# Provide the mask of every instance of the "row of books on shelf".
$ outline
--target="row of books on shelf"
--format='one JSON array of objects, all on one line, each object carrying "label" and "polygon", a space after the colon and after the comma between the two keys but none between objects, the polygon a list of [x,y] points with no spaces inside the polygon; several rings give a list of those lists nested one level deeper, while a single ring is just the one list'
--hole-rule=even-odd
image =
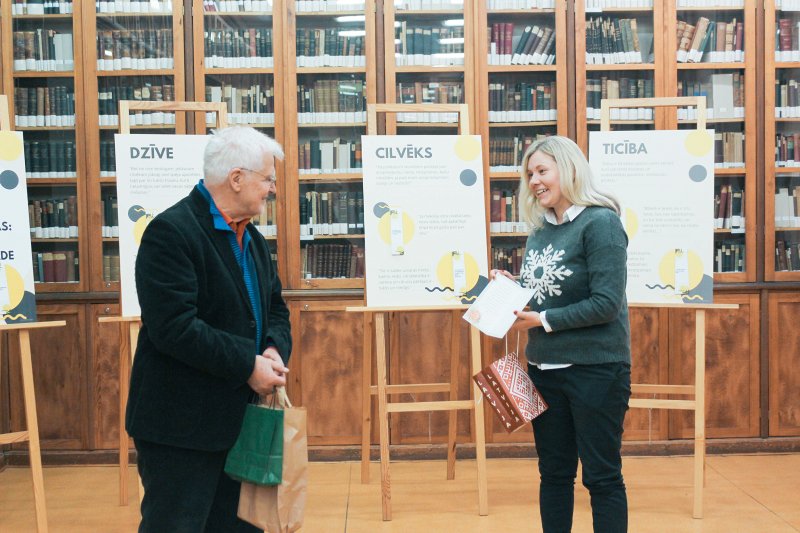
[{"label": "row of books on shelf", "polygon": [[[172,126],[176,124],[176,116],[174,112],[148,111],[137,110],[133,112],[129,113],[129,126]],[[119,125],[119,115],[99,115],[99,126],[109,126],[113,127]]]},{"label": "row of books on shelf", "polygon": [[788,11],[800,11],[800,0],[775,0],[775,6],[777,10]]},{"label": "row of books on shelf", "polygon": [[111,140],[100,140],[100,177],[110,177],[115,176],[116,172],[115,165],[115,143],[113,139]]},{"label": "row of books on shelf", "polygon": [[364,208],[363,193],[359,191],[308,191],[300,195],[299,209],[300,235],[307,238],[319,235],[333,235],[364,234]]},{"label": "row of books on shelf", "polygon": [[[713,8],[721,8],[725,7],[730,8],[744,8],[744,0],[677,0],[677,8],[700,8],[704,7]],[[783,0],[786,1],[798,1],[796,0]],[[776,0],[776,3],[780,2],[782,0]]]},{"label": "row of books on shelf", "polygon": [[75,123],[75,98],[74,91],[66,86],[55,86],[43,87],[14,87],[14,106],[15,124],[19,127],[73,127]]},{"label": "row of books on shelf", "polygon": [[101,199],[101,224],[102,228],[101,233],[104,238],[118,237],[119,233],[118,202],[116,196],[106,196]]},{"label": "row of books on shelf", "polygon": [[728,184],[721,186],[714,199],[715,229],[729,229],[734,233],[740,233],[745,231],[745,220],[744,215],[745,209],[743,188],[737,184]]},{"label": "row of books on shelf", "polygon": [[270,68],[274,66],[272,32],[271,28],[243,28],[245,29],[225,30],[213,29],[204,31],[204,67],[209,68]]},{"label": "row of books on shelf", "polygon": [[364,247],[348,243],[341,244],[337,243],[309,243],[301,248],[301,261],[302,275],[304,279],[319,278],[365,278],[365,260]]},{"label": "row of books on shelf", "polygon": [[311,139],[299,144],[298,159],[300,174],[312,174],[360,171],[362,167],[362,150],[360,141],[337,138],[330,140]]},{"label": "row of books on shelf", "polygon": [[[458,81],[443,81],[439,82],[401,82],[397,84],[396,97],[396,102],[404,104],[423,104],[428,103],[437,104],[441,103],[448,104],[459,104],[464,103],[464,90],[463,83]],[[397,114],[397,122],[417,122],[434,123],[445,122],[449,123],[458,122],[458,113],[403,112]]]},{"label": "row of books on shelf", "polygon": [[489,122],[514,122],[551,121],[557,119],[556,81],[536,83],[520,82],[512,84],[507,84],[503,82],[489,83]]},{"label": "row of books on shelf", "polygon": [[800,167],[800,133],[779,133],[776,135],[775,156],[776,166],[781,167]]},{"label": "row of books on shelf", "polygon": [[298,13],[311,13],[326,12],[349,11],[363,11],[366,6],[366,2],[362,0],[296,0],[295,5]]},{"label": "row of books on shelf", "polygon": [[745,143],[745,137],[744,132],[737,131],[731,132],[715,132],[714,136],[715,144],[715,168],[743,168],[745,165],[744,155]]},{"label": "row of books on shelf", "polygon": [[102,267],[103,281],[108,282],[120,282],[120,257],[118,253],[104,253],[102,259]]},{"label": "row of books on shelf", "polygon": [[[394,7],[395,11],[407,11],[430,10],[461,10],[464,6],[465,0],[394,0]],[[327,0],[327,2],[335,1],[340,5],[347,2],[349,0]],[[306,0],[315,4],[317,3],[313,0]],[[298,0],[298,4],[302,1],[303,0]]]},{"label": "row of books on shelf", "polygon": [[[304,117],[298,116],[298,123],[314,123],[322,117],[314,117],[310,115],[349,114],[356,114],[365,116],[366,108],[366,85],[364,81],[359,79],[353,80],[317,79],[311,84],[300,83],[297,87],[297,109],[299,115],[309,115]],[[322,122],[338,122],[335,117],[330,117]]]},{"label": "row of books on shelf", "polygon": [[637,8],[653,8],[653,0],[585,0],[585,9],[587,13],[602,12],[603,9],[614,9]]},{"label": "row of books on shelf", "polygon": [[[649,78],[638,78],[603,76],[599,78],[588,78],[586,84],[587,120],[601,120],[601,100],[608,99],[633,98],[650,98],[654,96],[653,80]],[[653,108],[610,108],[610,120],[653,120]]]},{"label": "row of books on shelf", "polygon": [[800,118],[800,82],[795,79],[784,80],[775,79],[775,118]]},{"label": "row of books on shelf", "polygon": [[251,218],[251,222],[264,237],[273,237],[277,236],[277,200],[273,195],[265,203],[264,207],[259,215]]},{"label": "row of books on shelf", "polygon": [[519,200],[516,189],[512,189],[497,187],[492,187],[490,194],[490,233],[526,233],[530,230],[530,226],[525,222],[521,220],[519,209]]},{"label": "row of books on shelf", "polygon": [[489,65],[549,65],[555,63],[555,43],[556,37],[555,30],[551,27],[535,25],[526,25],[514,44],[514,23],[506,22],[502,23],[493,23],[489,28],[488,34],[489,44],[489,52],[487,60]]},{"label": "row of books on shelf", "polygon": [[33,200],[28,202],[28,211],[30,234],[32,238],[43,239],[69,239],[78,237],[78,213],[76,196],[72,195],[65,198],[53,198],[41,200]]},{"label": "row of books on shelf", "polygon": [[273,4],[272,0],[203,0],[203,6],[204,12],[211,13],[215,12],[228,13],[256,12],[263,13],[271,13],[273,8]]},{"label": "row of books on shelf", "polygon": [[776,228],[800,228],[800,185],[792,185],[785,187],[779,187],[775,194],[775,218],[774,222]]},{"label": "row of books on shelf", "polygon": [[173,47],[173,29],[167,29],[107,30],[101,30],[97,32],[97,71],[138,70],[151,70],[170,69],[174,68]]},{"label": "row of books on shelf", "polygon": [[70,14],[73,14],[73,6],[71,1],[61,0],[14,0],[11,5],[11,16],[26,15]]},{"label": "row of books on shelf", "polygon": [[745,272],[745,252],[746,248],[744,243],[734,243],[723,241],[717,241],[715,244],[715,266],[714,271],[718,273],[730,273]]},{"label": "row of books on shelf", "polygon": [[[240,83],[236,86],[223,82],[219,85],[206,84],[206,102],[225,102],[228,112],[228,121],[232,124],[274,124],[275,119],[274,86],[264,83],[252,83],[248,85],[248,79],[236,80]],[[215,113],[207,113],[207,123],[214,123]]]},{"label": "row of books on shelf", "polygon": [[95,0],[95,7],[96,13],[105,14],[113,14],[117,13],[122,14],[168,13],[172,13],[173,7],[171,0]]},{"label": "row of books on shelf", "polygon": [[74,67],[73,44],[73,33],[60,32],[56,30],[40,28],[32,31],[13,31],[13,45],[14,71],[20,72],[27,71],[36,71],[57,72],[72,71]]},{"label": "row of books on shelf", "polygon": [[[735,72],[733,73],[720,73],[712,74],[708,79],[695,81],[687,80],[678,80],[677,96],[681,97],[694,96],[706,96],[706,118],[715,119],[744,118],[745,90],[744,73]],[[677,116],[678,120],[697,120],[696,107],[679,107]]]},{"label": "row of books on shelf", "polygon": [[729,22],[710,21],[707,17],[700,17],[694,25],[682,20],[678,20],[676,29],[678,46],[676,53],[678,63],[686,63],[707,61],[708,62],[744,62],[744,26],[742,22],[737,22],[735,17]]},{"label": "row of books on shelf", "polygon": [[518,246],[514,247],[506,246],[492,246],[490,263],[492,269],[506,270],[515,276],[519,275],[525,250],[525,246]]},{"label": "row of books on shelf", "polygon": [[556,5],[557,0],[488,0],[488,4],[487,6],[490,11],[503,10],[517,10],[540,9],[554,9]]},{"label": "row of books on shelf", "polygon": [[76,159],[75,142],[62,140],[24,140],[24,155],[26,167],[26,175],[30,178],[67,178],[76,177]]},{"label": "row of books on shelf", "polygon": [[[649,62],[649,44],[652,40],[652,36],[639,35],[637,20],[633,18],[603,17],[593,17],[586,21],[586,63],[590,65],[595,64],[631,64]],[[640,46],[646,42],[648,46]]]},{"label": "row of books on shelf", "polygon": [[359,30],[344,30],[340,28],[297,28],[296,33],[296,66],[301,67],[325,67],[329,66],[342,67],[365,67],[365,35],[352,35],[348,32],[364,33]]},{"label": "row of books on shelf", "polygon": [[54,283],[77,282],[79,275],[79,259],[77,253],[73,250],[63,250],[65,251],[43,252],[32,252],[33,274],[35,283]]},{"label": "row of books on shelf", "polygon": [[782,272],[791,271],[791,272],[800,271],[800,242],[791,241],[780,239],[776,241],[775,252],[775,263],[774,267],[776,271]]},{"label": "row of books on shelf", "polygon": [[528,135],[522,132],[518,132],[512,136],[504,137],[491,136],[489,140],[489,158],[490,170],[494,172],[520,172],[522,158],[527,149],[532,143],[546,138],[547,134]]},{"label": "row of books on shelf", "polygon": [[464,64],[464,26],[439,27],[435,26],[421,26],[404,20],[395,25],[395,57],[397,66],[447,66]]},{"label": "row of books on shelf", "polygon": [[787,18],[780,18],[776,26],[774,56],[776,62],[781,62],[800,61],[800,22]]},{"label": "row of books on shelf", "polygon": [[[118,126],[118,111],[119,101],[125,100],[134,101],[175,101],[175,89],[173,84],[162,84],[160,80],[152,81],[141,79],[132,80],[104,79],[99,83],[98,93],[99,126]],[[175,123],[174,113],[155,112],[151,113],[142,113],[138,111],[131,118],[131,125],[142,125],[171,124]]]}]

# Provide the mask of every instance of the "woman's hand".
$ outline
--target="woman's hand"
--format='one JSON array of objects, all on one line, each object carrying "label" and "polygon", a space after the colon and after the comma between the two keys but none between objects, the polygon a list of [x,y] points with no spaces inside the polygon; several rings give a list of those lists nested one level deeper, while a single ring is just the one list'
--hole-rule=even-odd
[{"label": "woman's hand", "polygon": [[514,313],[517,319],[512,325],[512,329],[518,331],[522,331],[530,329],[530,328],[542,326],[542,323],[538,312],[532,311],[515,311]]},{"label": "woman's hand", "polygon": [[494,279],[499,275],[505,276],[513,281],[516,281],[513,275],[507,271],[503,270],[495,269],[491,269],[489,275],[489,279],[490,281]]}]

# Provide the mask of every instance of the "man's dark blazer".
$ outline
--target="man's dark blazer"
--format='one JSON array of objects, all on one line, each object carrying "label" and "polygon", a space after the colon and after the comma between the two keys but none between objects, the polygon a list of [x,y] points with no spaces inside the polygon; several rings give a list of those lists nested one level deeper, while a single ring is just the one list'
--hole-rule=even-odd
[{"label": "man's dark blazer", "polygon": [[162,444],[209,451],[226,450],[233,445],[240,430],[245,408],[253,391],[246,383],[253,370],[256,356],[270,344],[275,345],[286,364],[291,351],[289,312],[281,295],[281,286],[265,241],[251,223],[247,227],[260,290],[263,321],[261,346],[255,346],[256,325],[240,266],[236,260],[226,232],[215,229],[208,201],[196,187],[188,196],[153,219],[144,232],[136,261],[135,278],[143,323],[133,364],[125,427],[132,437]]}]

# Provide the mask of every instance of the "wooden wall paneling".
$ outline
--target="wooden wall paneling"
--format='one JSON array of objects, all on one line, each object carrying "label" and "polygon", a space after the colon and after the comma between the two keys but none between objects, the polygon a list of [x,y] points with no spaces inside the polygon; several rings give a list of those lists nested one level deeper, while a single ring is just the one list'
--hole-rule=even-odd
[{"label": "wooden wall paneling", "polygon": [[[89,435],[88,382],[86,326],[85,306],[78,304],[38,304],[37,309],[38,321],[65,320],[68,325],[64,328],[38,329],[30,332],[32,359],[41,445],[41,449],[74,450],[88,450]],[[11,430],[15,431],[25,427],[23,401],[19,359],[19,347],[11,345],[9,354],[10,422]],[[27,449],[27,444],[15,445],[13,449]]]},{"label": "wooden wall paneling", "polygon": [[[710,438],[737,437],[755,437],[759,435],[759,394],[760,390],[759,339],[759,322],[760,300],[758,294],[716,294],[714,303],[735,303],[740,305],[739,310],[707,311],[706,330],[706,436]],[[670,310],[670,351],[670,384],[691,384],[694,372],[694,315],[692,311]],[[670,413],[669,438],[691,438],[693,434],[693,418],[689,413]]]},{"label": "wooden wall paneling", "polygon": [[[668,309],[663,309],[638,307],[629,309],[631,336],[631,383],[646,384],[668,384],[668,345],[669,341],[668,328]],[[624,440],[650,441],[667,439],[668,411],[663,409],[637,409],[628,410],[624,426]]]},{"label": "wooden wall paneling", "polygon": [[[389,322],[388,383],[393,384],[443,383],[450,381],[451,322],[455,314],[445,311],[434,312],[392,313]],[[390,440],[392,444],[426,444],[447,442],[449,414],[445,411],[432,412],[394,413],[390,416]],[[460,350],[460,360],[464,363],[459,367],[458,386],[458,399],[470,399],[471,386],[469,343],[469,329],[465,321],[461,327]],[[458,414],[457,442],[472,441],[472,431],[469,411],[461,410]],[[446,393],[426,393],[414,395],[397,395],[392,397],[392,401],[433,401],[450,399]]]},{"label": "wooden wall paneling", "polygon": [[119,394],[120,388],[119,365],[119,325],[115,323],[99,323],[98,318],[102,316],[120,316],[120,304],[94,304],[89,306],[89,319],[87,325],[91,342],[90,387],[90,449],[116,449],[119,445]]},{"label": "wooden wall paneling", "polygon": [[769,295],[769,427],[769,436],[800,436],[800,361],[800,329],[796,326],[800,315],[800,292],[776,292]]},{"label": "wooden wall paneling", "polygon": [[363,316],[359,313],[349,313],[343,310],[347,306],[359,306],[364,304],[359,300],[326,300],[320,301],[306,300],[289,302],[292,323],[293,353],[289,362],[289,377],[288,392],[293,404],[307,408],[308,439],[309,445],[352,445],[361,443],[361,375],[363,332]]}]

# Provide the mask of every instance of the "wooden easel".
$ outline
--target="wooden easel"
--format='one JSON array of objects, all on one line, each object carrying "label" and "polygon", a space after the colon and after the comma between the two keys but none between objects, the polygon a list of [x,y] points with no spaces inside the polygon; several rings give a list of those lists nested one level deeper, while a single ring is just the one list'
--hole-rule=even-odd
[{"label": "wooden easel", "polygon": [[[695,311],[695,380],[693,385],[650,384],[631,384],[632,394],[670,395],[685,396],[689,399],[631,398],[628,404],[632,408],[638,408],[694,411],[694,441],[693,496],[693,518],[703,518],[703,491],[705,479],[705,310],[724,309],[738,309],[738,304],[642,304],[630,303],[628,307],[665,308],[676,308]],[[697,130],[706,130],[706,97],[695,97],[615,99],[601,101],[601,131],[610,131],[610,109],[628,107],[656,107],[697,106]]]},{"label": "wooden easel", "polygon": [[[136,349],[141,322],[141,318],[137,316],[101,317],[97,320],[101,323],[119,323],[119,358],[119,505],[128,505],[128,494],[129,438],[125,430],[125,416],[131,367]],[[121,134],[130,134],[130,110],[137,110],[176,112],[215,112],[217,119],[216,127],[221,128],[227,127],[227,109],[225,103],[125,101],[119,102],[119,129]],[[139,502],[145,494],[139,478]]]},{"label": "wooden easel", "polygon": [[[29,456],[33,486],[35,510],[37,522],[37,530],[41,533],[48,532],[46,501],[44,489],[34,383],[33,377],[29,330],[65,326],[67,321],[49,321],[47,322],[33,322],[13,324],[0,324],[0,332],[11,331],[17,332],[20,351],[20,361],[26,422],[27,429],[22,431],[0,434],[0,446],[24,442],[29,442]],[[11,130],[8,102],[6,95],[0,95],[0,130],[7,131]]]},{"label": "wooden easel", "polygon": [[[482,395],[476,385],[472,384],[472,400],[458,400],[457,378],[459,365],[461,315],[468,305],[446,306],[424,306],[408,308],[347,307],[346,311],[363,313],[364,333],[362,379],[362,422],[361,475],[362,483],[369,483],[370,434],[371,426],[371,396],[377,394],[378,402],[382,500],[382,517],[384,521],[391,520],[391,484],[389,466],[389,413],[412,412],[449,411],[447,459],[447,479],[455,479],[455,459],[458,410],[472,410],[475,427],[479,515],[488,515],[488,499],[486,469],[484,418],[480,407]],[[447,311],[452,312],[450,383],[401,384],[387,384],[386,328],[387,314],[394,312]],[[369,135],[377,135],[377,113],[422,112],[459,113],[459,134],[469,135],[468,106],[463,104],[368,104],[367,131]],[[388,395],[432,392],[449,393],[449,400],[422,402],[388,402]],[[482,369],[479,329],[471,326],[470,341],[471,363],[471,376]],[[372,345],[373,341],[372,328],[373,322],[375,330],[377,385],[371,385]]]}]

